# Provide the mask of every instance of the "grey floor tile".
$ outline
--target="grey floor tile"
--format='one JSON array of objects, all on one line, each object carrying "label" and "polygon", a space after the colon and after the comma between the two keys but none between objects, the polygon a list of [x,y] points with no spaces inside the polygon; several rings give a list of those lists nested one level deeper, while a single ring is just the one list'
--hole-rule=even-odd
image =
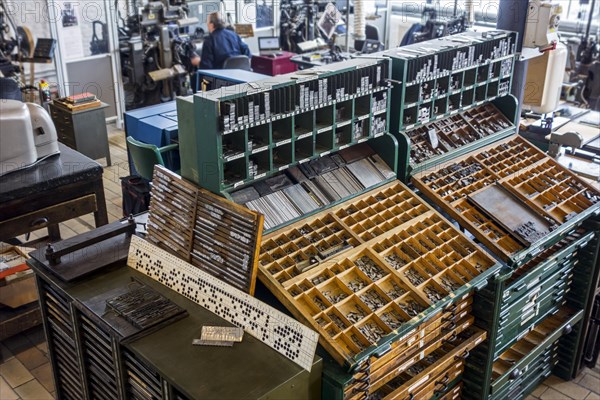
[{"label": "grey floor tile", "polygon": [[586,373],[583,377],[579,382],[578,385],[585,387],[585,388],[598,394],[600,394],[600,378],[597,377]]},{"label": "grey floor tile", "polygon": [[546,390],[544,392],[540,397],[540,399],[545,400],[580,400],[578,399],[573,399],[570,397],[562,393],[557,391],[550,387]]}]

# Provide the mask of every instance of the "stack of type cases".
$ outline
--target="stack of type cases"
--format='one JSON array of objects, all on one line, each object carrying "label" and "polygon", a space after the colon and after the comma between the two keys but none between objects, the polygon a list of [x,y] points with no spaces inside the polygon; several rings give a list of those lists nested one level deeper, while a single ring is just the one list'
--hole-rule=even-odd
[{"label": "stack of type cases", "polygon": [[497,31],[492,33],[470,32],[449,36],[433,41],[406,46],[382,52],[391,60],[391,78],[403,84],[394,85],[391,94],[390,132],[399,140],[399,177],[404,180],[411,174],[435,164],[450,159],[514,133],[517,110],[516,100],[510,93],[515,52],[516,32]]},{"label": "stack of type cases", "polygon": [[[463,384],[465,399],[522,399],[552,372],[564,379],[572,378],[579,362],[584,324],[582,320],[588,311],[589,298],[598,275],[598,215],[600,211],[600,193],[596,190],[523,139],[511,137],[437,167],[424,170],[413,177],[413,183],[429,198],[455,219],[506,264],[490,285],[475,294],[473,311],[477,326],[488,331],[488,339],[467,358]],[[501,193],[505,201],[498,202],[519,206],[492,213],[483,199],[487,193]],[[526,215],[525,224],[517,227],[510,224],[514,215]],[[543,224],[534,226],[533,221],[546,222],[550,228],[541,232]]]},{"label": "stack of type cases", "polygon": [[465,359],[486,337],[485,331],[474,326],[472,290],[485,285],[501,266],[399,181],[395,181],[298,222],[263,237],[259,266],[259,277],[284,305],[299,319],[319,332],[320,340],[329,361],[324,367],[323,394],[327,399],[390,398],[434,398],[458,396]]}]

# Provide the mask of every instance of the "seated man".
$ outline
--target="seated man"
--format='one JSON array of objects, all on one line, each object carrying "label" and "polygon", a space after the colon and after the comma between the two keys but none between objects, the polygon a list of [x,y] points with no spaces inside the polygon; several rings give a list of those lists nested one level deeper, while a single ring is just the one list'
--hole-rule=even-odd
[{"label": "seated man", "polygon": [[202,54],[199,69],[219,69],[223,68],[223,63],[230,57],[238,55],[244,55],[251,57],[250,51],[248,47],[236,33],[226,28],[226,24],[219,12],[213,12],[207,16],[207,24],[210,35],[203,42]]}]

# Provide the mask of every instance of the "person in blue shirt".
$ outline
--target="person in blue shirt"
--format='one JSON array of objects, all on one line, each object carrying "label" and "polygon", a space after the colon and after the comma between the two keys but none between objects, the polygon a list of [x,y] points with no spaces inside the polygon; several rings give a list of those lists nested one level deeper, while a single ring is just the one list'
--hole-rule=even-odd
[{"label": "person in blue shirt", "polygon": [[236,33],[226,28],[226,24],[219,12],[213,12],[207,16],[207,24],[210,35],[203,42],[202,52],[199,69],[222,69],[224,61],[232,56],[241,55],[245,55],[251,58],[251,53],[248,47]]}]

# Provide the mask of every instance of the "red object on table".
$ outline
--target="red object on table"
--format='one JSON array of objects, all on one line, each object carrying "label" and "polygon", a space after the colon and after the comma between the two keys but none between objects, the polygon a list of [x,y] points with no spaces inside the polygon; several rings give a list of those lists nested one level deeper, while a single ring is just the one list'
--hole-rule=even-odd
[{"label": "red object on table", "polygon": [[251,61],[251,65],[253,72],[259,73],[272,76],[293,72],[297,70],[297,65],[290,60],[296,54],[283,51],[279,55],[269,56],[253,55]]}]

